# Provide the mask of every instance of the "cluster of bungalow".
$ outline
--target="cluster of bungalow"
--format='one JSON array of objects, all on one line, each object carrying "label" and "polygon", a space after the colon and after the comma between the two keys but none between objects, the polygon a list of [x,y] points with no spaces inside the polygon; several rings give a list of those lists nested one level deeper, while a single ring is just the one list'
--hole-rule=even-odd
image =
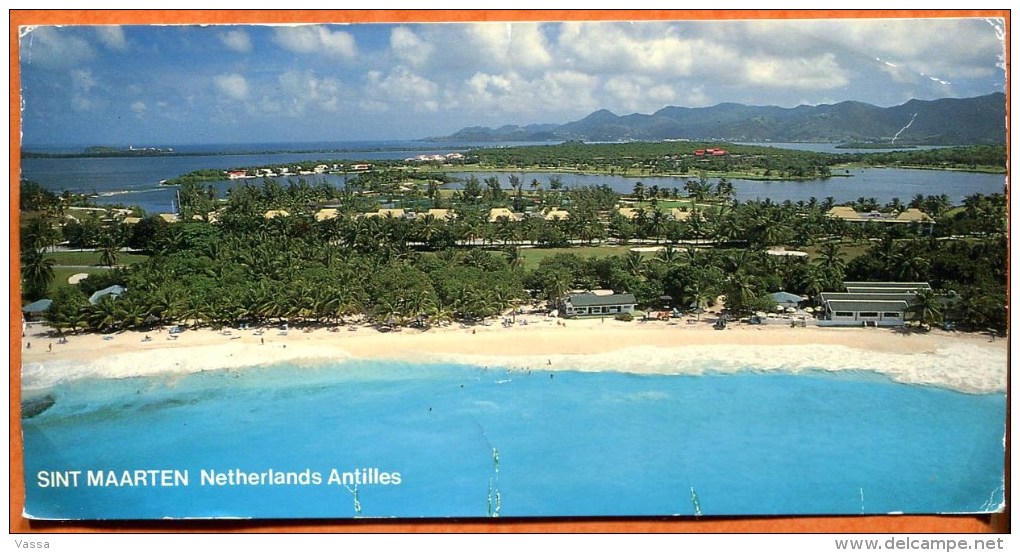
[{"label": "cluster of bungalow", "polygon": [[836,326],[900,326],[905,323],[907,312],[918,292],[932,290],[927,282],[845,282],[845,292],[824,292],[818,296],[824,313],[823,319]]},{"label": "cluster of bungalow", "polygon": [[413,157],[407,158],[403,161],[410,163],[446,162],[447,161],[458,161],[464,159],[464,155],[458,152],[452,152],[454,153],[428,155],[424,154]]},{"label": "cluster of bungalow", "polygon": [[[267,168],[259,168],[254,170],[252,174],[248,174],[247,170],[243,170],[223,171],[229,180],[234,180],[258,178],[268,178],[280,176],[285,177],[300,175],[309,175],[340,172],[344,169],[344,165],[336,164],[328,165],[320,164],[310,170],[300,166],[296,166],[294,171],[287,167]],[[372,164],[352,164],[345,168],[350,171],[367,171],[372,169]]]}]

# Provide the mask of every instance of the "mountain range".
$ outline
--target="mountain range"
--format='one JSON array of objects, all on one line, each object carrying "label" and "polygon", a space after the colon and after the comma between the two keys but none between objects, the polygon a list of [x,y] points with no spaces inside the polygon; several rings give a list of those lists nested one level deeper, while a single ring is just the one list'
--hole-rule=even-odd
[{"label": "mountain range", "polygon": [[813,106],[803,105],[792,108],[724,103],[705,108],[665,107],[651,114],[617,115],[606,109],[596,111],[582,119],[564,124],[505,125],[496,129],[476,126],[462,129],[443,139],[473,141],[551,141],[555,140],[610,141],[682,139],[697,140],[721,140],[737,142],[779,142],[886,143],[944,145],[999,144],[1006,141],[1006,100],[1003,92],[963,99],[911,100],[901,105],[885,108],[854,101]]}]

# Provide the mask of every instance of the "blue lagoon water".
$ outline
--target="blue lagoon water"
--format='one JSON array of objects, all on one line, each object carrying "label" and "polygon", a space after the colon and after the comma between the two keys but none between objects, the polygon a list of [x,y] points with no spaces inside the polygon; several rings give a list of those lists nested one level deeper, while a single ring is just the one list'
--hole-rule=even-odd
[{"label": "blue lagoon water", "polygon": [[[214,145],[198,146],[177,150],[181,155],[169,157],[115,158],[29,158],[21,160],[21,175],[59,193],[65,190],[80,194],[96,194],[95,202],[100,205],[119,205],[139,206],[148,213],[173,212],[175,208],[176,187],[159,186],[158,182],[200,169],[223,169],[258,166],[269,167],[296,162],[335,159],[367,160],[402,159],[424,153],[431,154],[466,151],[474,147],[492,147],[502,145],[491,143],[456,143],[425,141],[382,141],[293,144]],[[815,181],[762,181],[731,179],[737,200],[807,201],[812,197],[822,200],[830,195],[838,203],[873,197],[884,204],[896,197],[907,203],[915,194],[932,195],[947,194],[955,205],[971,194],[1003,193],[1006,185],[1005,175],[964,172],[883,168],[851,169],[848,174]],[[682,190],[688,178],[672,177],[634,177],[536,172],[516,173],[525,184],[537,179],[545,187],[553,176],[570,188],[606,185],[619,193],[631,193],[636,182],[669,190]],[[303,178],[311,183],[326,182],[338,186],[343,186],[346,176],[337,174],[278,178],[282,182]],[[780,146],[819,151],[835,150],[832,144],[785,144]],[[210,183],[222,198],[238,181],[223,180]],[[477,173],[479,180],[496,175],[504,187],[509,188],[507,172]],[[262,179],[250,179],[253,184],[261,184]],[[288,150],[308,149],[303,152],[284,152]]]},{"label": "blue lagoon water", "polygon": [[[28,514],[41,518],[132,519],[203,517],[279,518],[557,516],[737,515],[974,512],[996,510],[1003,501],[1005,394],[967,394],[939,388],[899,384],[870,373],[787,373],[750,371],[734,374],[647,376],[621,373],[527,372],[465,366],[349,361],[332,365],[264,367],[145,378],[64,381],[52,390],[57,403],[23,424]],[[169,469],[188,472],[188,486],[87,486],[84,480],[87,470]],[[286,471],[321,475],[321,484],[257,485],[202,485],[201,470]],[[327,483],[331,470],[371,469],[400,476],[400,484],[364,483],[356,487]],[[39,471],[84,471],[78,486],[40,487]]]}]

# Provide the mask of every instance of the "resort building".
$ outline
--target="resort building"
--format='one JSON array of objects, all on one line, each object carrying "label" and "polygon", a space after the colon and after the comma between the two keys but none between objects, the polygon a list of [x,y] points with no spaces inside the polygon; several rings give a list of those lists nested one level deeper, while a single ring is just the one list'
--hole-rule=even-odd
[{"label": "resort building", "polygon": [[769,295],[773,301],[775,301],[776,305],[783,308],[790,308],[797,309],[806,298],[783,291],[779,291]]},{"label": "resort building", "polygon": [[517,214],[507,208],[491,208],[487,220],[491,223],[497,222],[501,218],[505,218],[510,221],[520,221],[521,217]]},{"label": "resort building", "polygon": [[678,221],[685,221],[689,219],[692,213],[676,207],[672,207],[665,213],[668,218]]},{"label": "resort building", "polygon": [[445,209],[433,208],[427,210],[426,214],[431,216],[438,220],[450,221],[456,219],[456,213],[451,209]]},{"label": "resort building", "polygon": [[317,222],[335,219],[338,215],[339,211],[337,208],[324,208],[315,212],[314,217]]},{"label": "resort building", "polygon": [[628,207],[618,207],[618,213],[623,217],[630,220],[637,218],[639,209]]},{"label": "resort building", "polygon": [[906,314],[918,292],[931,290],[929,283],[903,282],[845,282],[846,292],[823,292],[819,297],[824,321],[831,325],[840,326],[902,326],[906,320]]},{"label": "resort building", "polygon": [[543,216],[546,221],[567,220],[570,218],[570,214],[568,211],[554,208],[547,211]]},{"label": "resort building", "polygon": [[567,317],[616,315],[623,313],[632,313],[637,305],[634,295],[629,293],[620,294],[600,295],[589,292],[572,294],[564,298],[561,302],[561,315]]},{"label": "resort building", "polygon": [[279,217],[287,217],[291,214],[285,210],[269,210],[264,213],[264,219],[273,219]]},{"label": "resort building", "polygon": [[372,217],[395,218],[405,218],[406,214],[405,210],[401,208],[382,208],[375,212],[365,213],[363,217]]},{"label": "resort building", "polygon": [[835,206],[828,211],[827,216],[844,220],[848,222],[859,223],[871,222],[897,224],[907,224],[911,223],[933,225],[935,221],[928,215],[922,211],[916,208],[910,208],[898,213],[883,213],[875,211],[863,213],[857,212],[854,208],[847,206]]}]

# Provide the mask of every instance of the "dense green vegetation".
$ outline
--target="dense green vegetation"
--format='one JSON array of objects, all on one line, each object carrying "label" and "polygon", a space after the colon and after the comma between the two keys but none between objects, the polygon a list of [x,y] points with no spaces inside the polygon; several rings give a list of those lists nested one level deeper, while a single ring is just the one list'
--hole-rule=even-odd
[{"label": "dense green vegetation", "polygon": [[1000,145],[985,145],[983,146],[973,146],[916,150],[901,150],[860,154],[840,154],[835,157],[836,163],[854,163],[872,166],[891,166],[962,170],[982,170],[998,172],[1005,172],[1006,164],[1006,154],[1005,147]]}]

